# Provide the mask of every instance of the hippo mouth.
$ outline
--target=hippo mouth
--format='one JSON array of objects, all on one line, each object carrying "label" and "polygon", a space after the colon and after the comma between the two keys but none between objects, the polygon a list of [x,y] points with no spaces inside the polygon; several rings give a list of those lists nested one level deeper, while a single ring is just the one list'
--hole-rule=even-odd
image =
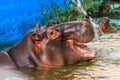
[{"label": "hippo mouth", "polygon": [[84,43],[80,43],[76,41],[72,40],[66,40],[69,41],[70,45],[69,44],[70,47],[73,51],[76,56],[77,54],[77,57],[76,58],[80,61],[85,61],[94,59],[96,55],[95,51],[90,48]]},{"label": "hippo mouth", "polygon": [[95,58],[96,54],[94,50],[88,47],[85,43],[81,43],[74,41],[73,40],[74,46],[76,49],[76,51],[79,51],[77,52],[80,56],[81,60],[84,60],[82,61],[87,60],[91,60]]}]

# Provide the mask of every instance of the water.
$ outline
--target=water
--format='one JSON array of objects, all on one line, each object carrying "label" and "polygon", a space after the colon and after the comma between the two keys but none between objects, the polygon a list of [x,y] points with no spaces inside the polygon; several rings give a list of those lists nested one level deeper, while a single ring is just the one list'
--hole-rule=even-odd
[{"label": "water", "polygon": [[[95,59],[91,61],[85,62],[81,62],[71,65],[66,66],[62,68],[50,69],[39,69],[39,70],[28,68],[24,68],[10,69],[6,69],[0,68],[0,80],[120,80],[120,39],[116,38],[114,39],[105,39],[105,37],[103,42],[99,41],[93,41],[89,43],[87,43],[88,46],[94,49],[97,53],[97,55]],[[113,38],[117,35],[119,34],[119,33],[117,34],[113,34]],[[106,35],[110,35],[112,34],[108,34]]]},{"label": "water", "polygon": [[[115,34],[107,34],[103,35],[100,37],[98,36],[97,31],[94,32],[96,33],[95,35],[105,41],[93,41],[87,44],[90,47],[94,49],[97,53],[97,55],[95,59],[91,61],[84,62],[80,62],[75,64],[66,66],[67,67],[52,69],[39,69],[39,70],[28,68],[22,68],[10,69],[6,69],[0,68],[0,80],[120,80],[120,41],[119,37],[120,35],[119,33]],[[81,2],[77,0],[78,6],[85,15],[87,15],[87,14],[82,7]],[[91,17],[89,17],[91,21],[91,23],[95,26],[97,26],[93,21]],[[10,43],[11,45],[15,43]],[[7,44],[9,44],[8,42]]]},{"label": "water", "polygon": [[[99,40],[99,34],[104,35],[104,33],[100,30],[100,31],[97,31],[97,29],[100,26],[94,22],[93,22],[93,19],[90,16],[88,16],[87,12],[84,9],[81,3],[80,0],[72,0],[76,4],[79,11],[81,12],[90,19],[92,25],[93,25],[94,31],[95,32],[95,38],[96,40]],[[99,33],[99,34],[98,33]]]}]

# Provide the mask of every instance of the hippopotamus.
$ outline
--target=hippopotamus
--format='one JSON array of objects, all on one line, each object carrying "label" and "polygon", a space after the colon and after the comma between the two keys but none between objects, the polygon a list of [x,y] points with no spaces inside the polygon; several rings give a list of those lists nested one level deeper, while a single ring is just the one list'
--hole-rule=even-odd
[{"label": "hippopotamus", "polygon": [[71,64],[78,62],[91,60],[94,59],[96,54],[94,50],[86,46],[85,43],[92,41],[94,37],[94,29],[91,23],[88,19],[80,19],[82,20],[67,22],[59,24],[54,23],[53,24],[51,20],[50,23],[47,23],[46,27],[41,27],[40,24],[37,23],[35,28],[30,31],[17,43],[6,51],[2,50],[0,53],[0,65],[7,67],[5,66],[12,68],[20,67],[39,68],[53,68],[65,66]]},{"label": "hippopotamus", "polygon": [[115,28],[113,28],[110,26],[109,19],[108,17],[105,17],[101,18],[98,22],[99,28],[98,26],[98,31],[100,31],[100,30],[105,33],[107,32],[108,34],[108,32],[111,33],[117,32],[117,29]]}]

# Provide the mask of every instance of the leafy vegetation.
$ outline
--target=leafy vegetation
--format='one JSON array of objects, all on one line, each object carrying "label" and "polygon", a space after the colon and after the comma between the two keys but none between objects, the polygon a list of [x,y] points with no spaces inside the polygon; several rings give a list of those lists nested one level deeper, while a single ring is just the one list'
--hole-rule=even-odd
[{"label": "leafy vegetation", "polygon": [[42,24],[44,24],[48,22],[48,20],[51,20],[52,18],[50,12],[50,10],[49,10],[45,8],[44,8],[42,12],[43,17],[42,18]]},{"label": "leafy vegetation", "polygon": [[[54,21],[56,21],[58,23],[66,22],[71,21],[77,20],[83,18],[84,17],[83,13],[81,13],[79,12],[77,7],[75,3],[73,6],[68,9],[63,9],[65,8],[53,6],[52,10],[53,8],[54,17]],[[89,15],[90,13],[90,16],[94,15],[98,15],[99,12],[100,14],[100,8],[102,4],[102,0],[100,2],[91,0],[87,0],[83,3],[82,4],[84,8],[87,12]]]},{"label": "leafy vegetation", "polygon": [[115,28],[120,29],[120,23],[112,22],[111,21],[110,25]]},{"label": "leafy vegetation", "polygon": [[[55,5],[54,4],[50,10],[48,9],[43,9],[43,14],[42,12],[43,16],[43,23],[47,23],[49,19],[50,20],[53,20],[58,23],[61,23],[71,21],[78,20],[84,17],[83,13],[79,12],[78,8],[77,8],[76,4],[74,4],[70,5],[69,3],[65,4],[69,7],[65,8],[67,7],[62,7]],[[93,17],[102,17],[106,16],[113,19],[118,19],[120,18],[120,14],[118,13],[116,13],[112,10],[114,10],[113,7],[111,7],[112,13],[102,14],[100,13],[102,12],[101,7],[103,5],[103,1],[105,0],[94,1],[96,0],[85,0],[82,4],[85,10],[87,11],[88,15],[92,16]]]},{"label": "leafy vegetation", "polygon": [[72,6],[72,7],[68,9],[64,9],[61,7],[57,8],[53,6],[54,20],[55,21],[58,23],[66,22],[71,21],[77,20],[82,18],[85,16],[83,14],[78,11],[77,6]]},{"label": "leafy vegetation", "polygon": [[86,0],[84,4],[83,4],[86,11],[91,14],[94,15],[92,14],[99,13],[100,12],[100,8],[102,5],[102,0],[101,2],[90,0],[87,1]]}]

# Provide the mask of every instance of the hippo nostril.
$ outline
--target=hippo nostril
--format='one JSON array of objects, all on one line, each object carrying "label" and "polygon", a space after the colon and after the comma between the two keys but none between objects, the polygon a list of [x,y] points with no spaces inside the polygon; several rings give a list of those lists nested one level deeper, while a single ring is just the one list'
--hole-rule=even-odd
[{"label": "hippo nostril", "polygon": [[50,35],[53,35],[55,33],[51,32],[50,31]]}]

